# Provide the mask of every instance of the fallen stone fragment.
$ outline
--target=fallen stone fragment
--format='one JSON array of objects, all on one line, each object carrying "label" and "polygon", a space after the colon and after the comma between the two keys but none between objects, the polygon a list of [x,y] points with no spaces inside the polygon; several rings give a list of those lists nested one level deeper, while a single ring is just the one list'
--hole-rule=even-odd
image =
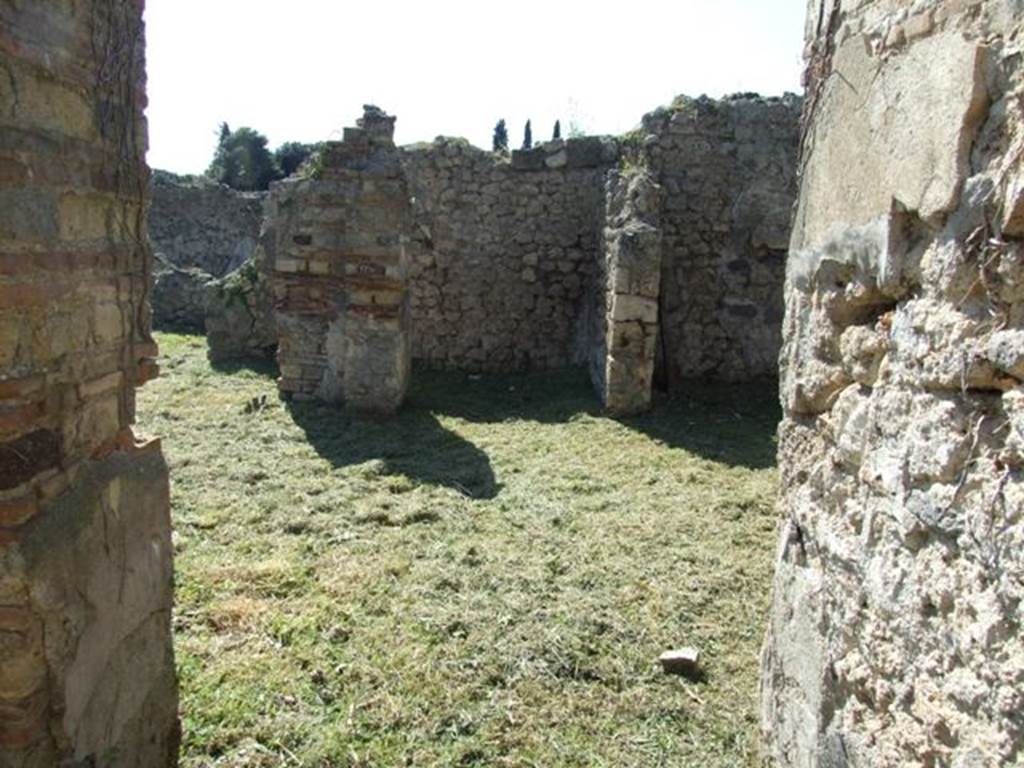
[{"label": "fallen stone fragment", "polygon": [[699,650],[692,648],[682,648],[682,649],[667,651],[659,656],[659,660],[665,673],[692,676],[699,672]]}]

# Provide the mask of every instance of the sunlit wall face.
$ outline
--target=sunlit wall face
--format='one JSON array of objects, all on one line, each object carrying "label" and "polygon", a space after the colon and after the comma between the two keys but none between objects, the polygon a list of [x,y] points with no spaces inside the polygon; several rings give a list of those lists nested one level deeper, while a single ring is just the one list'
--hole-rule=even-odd
[{"label": "sunlit wall face", "polygon": [[565,135],[574,127],[589,133],[622,133],[634,127],[644,113],[680,94],[718,96],[740,90],[772,95],[799,89],[805,6],[800,0],[633,1],[627,5],[522,0],[504,6],[500,17],[491,5],[448,0],[377,3],[341,3],[328,0],[216,0],[148,0],[146,9],[149,81],[150,165],[181,173],[202,172],[212,157],[219,123],[251,126],[267,135],[272,148],[285,141],[316,142],[337,134],[367,102],[378,103],[397,116],[396,141],[400,144],[431,140],[438,135],[464,136],[477,145],[489,148],[494,125],[500,117],[508,122],[511,146],[520,146],[524,122],[531,118],[534,140],[548,139],[557,118]]}]

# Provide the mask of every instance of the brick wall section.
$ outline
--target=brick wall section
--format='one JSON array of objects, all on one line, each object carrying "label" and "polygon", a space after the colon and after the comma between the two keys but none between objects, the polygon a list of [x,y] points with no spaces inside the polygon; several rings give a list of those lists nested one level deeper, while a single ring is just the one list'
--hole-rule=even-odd
[{"label": "brick wall section", "polygon": [[273,269],[271,278],[279,340],[280,391],[290,397],[340,402],[361,410],[392,412],[400,405],[408,384],[410,361],[407,242],[411,219],[409,195],[392,138],[394,118],[368,107],[357,128],[346,129],[344,142],[328,142],[311,177],[280,182],[272,187],[271,200]]},{"label": "brick wall section", "polygon": [[[0,350],[0,649],[0,765],[42,766],[116,750],[130,760],[161,766],[173,755],[176,726],[174,677],[170,641],[170,550],[166,468],[157,442],[140,443],[132,433],[135,388],[156,374],[147,303],[151,259],[143,224],[146,192],[142,1],[85,0],[75,3],[8,3],[0,6]],[[137,579],[120,591],[107,588],[129,573]],[[123,536],[114,548],[104,536]]]}]

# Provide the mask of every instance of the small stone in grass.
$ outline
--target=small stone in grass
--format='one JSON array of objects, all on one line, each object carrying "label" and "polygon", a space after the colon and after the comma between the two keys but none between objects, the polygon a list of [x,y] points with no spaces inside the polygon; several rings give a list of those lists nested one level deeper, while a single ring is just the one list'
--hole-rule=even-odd
[{"label": "small stone in grass", "polygon": [[665,652],[658,658],[665,674],[675,674],[691,676],[699,673],[699,650],[692,648],[684,648]]}]

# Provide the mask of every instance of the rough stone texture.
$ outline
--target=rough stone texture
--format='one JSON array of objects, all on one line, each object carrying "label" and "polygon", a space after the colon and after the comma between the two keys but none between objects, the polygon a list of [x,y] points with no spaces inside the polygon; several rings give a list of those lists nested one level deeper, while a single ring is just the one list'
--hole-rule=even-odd
[{"label": "rough stone texture", "polygon": [[416,202],[410,283],[414,359],[427,366],[474,371],[505,371],[552,368],[582,362],[588,357],[585,290],[591,284],[597,263],[604,204],[604,174],[617,161],[618,147],[612,140],[594,137],[546,143],[532,150],[513,152],[511,161],[456,139],[439,139],[430,145],[403,149],[403,166]]},{"label": "rough stone texture", "polygon": [[169,766],[175,759],[178,729],[170,627],[171,559],[167,472],[157,442],[142,443],[133,436],[134,388],[156,374],[147,296],[152,262],[144,227],[146,195],[142,3],[138,1],[86,0],[74,3],[5,3],[0,9],[0,289],[0,765],[21,768],[65,765]]},{"label": "rough stone texture", "polygon": [[591,376],[603,404],[610,414],[619,416],[639,413],[647,409],[651,402],[658,323],[662,251],[659,225],[662,208],[661,190],[647,172],[637,170],[627,173],[611,172],[608,176],[606,193],[607,201],[601,263],[598,270],[599,284],[605,289],[594,292],[598,295]]},{"label": "rough stone texture", "polygon": [[740,94],[720,101],[682,98],[643,117],[636,157],[664,190],[665,205],[661,217],[662,240],[661,333],[659,364],[670,392],[684,379],[701,377],[735,382],[776,373],[781,336],[785,258],[796,191],[795,175],[801,99],[793,95],[772,99]]},{"label": "rough stone texture", "polygon": [[1024,71],[1020,68],[1024,10],[1018,2],[955,0],[925,2],[811,2],[808,24],[806,121],[801,194],[787,270],[782,392],[785,417],[779,433],[784,512],[770,625],[763,654],[762,709],[769,753],[781,766],[988,766],[1017,764],[1024,756],[1024,654],[1019,615],[1024,586],[1024,246],[1018,238],[1024,149]]},{"label": "rough stone texture", "polygon": [[387,413],[398,409],[407,389],[410,367],[407,242],[412,217],[408,190],[392,138],[394,119],[374,107],[367,107],[356,128],[346,128],[343,142],[328,142],[307,178],[294,178],[272,185],[269,235],[273,240],[273,269],[271,280],[279,339],[280,391],[287,396],[341,402],[356,409]]},{"label": "rough stone texture", "polygon": [[247,357],[272,356],[277,346],[277,333],[270,282],[271,246],[265,245],[273,236],[263,231],[254,257],[224,277],[211,281],[206,298],[204,323],[208,342],[208,356],[214,361]]},{"label": "rough stone texture", "polygon": [[222,277],[237,269],[254,255],[262,221],[265,192],[242,192],[211,182],[178,183],[162,181],[151,184],[152,199],[148,219],[148,231],[154,251],[176,266],[184,268],[197,268],[215,277]]},{"label": "rough stone texture", "polygon": [[154,326],[158,328],[201,332],[205,330],[205,319],[216,281],[212,275],[196,267],[181,267],[166,260],[163,254],[156,252],[154,256],[154,284],[151,299]]},{"label": "rough stone texture", "polygon": [[154,324],[158,327],[206,332],[209,344],[209,355],[215,360],[272,353],[277,343],[268,276],[266,249],[267,238],[261,233],[266,193],[237,191],[211,182],[176,183],[164,181],[152,185],[153,199],[148,218],[148,229],[156,254],[155,282],[152,299]]}]

